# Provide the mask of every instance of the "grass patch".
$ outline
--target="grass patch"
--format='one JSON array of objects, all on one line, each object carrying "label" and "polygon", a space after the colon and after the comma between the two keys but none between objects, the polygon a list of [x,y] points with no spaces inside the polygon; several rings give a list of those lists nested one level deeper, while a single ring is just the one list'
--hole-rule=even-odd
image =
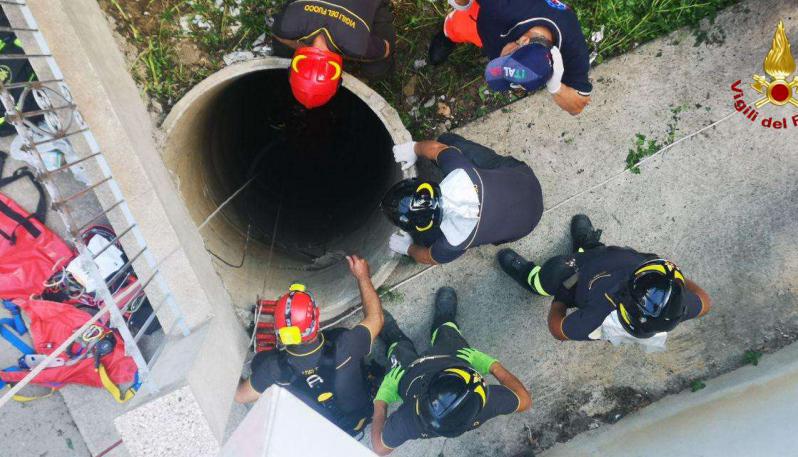
[{"label": "grass patch", "polygon": [[695,380],[690,383],[690,386],[691,392],[696,392],[705,388],[706,384],[701,380]]},{"label": "grass patch", "polygon": [[[167,110],[191,87],[207,75],[223,66],[223,55],[236,50],[248,50],[259,35],[269,31],[266,19],[279,11],[286,0],[99,0],[102,7],[116,21],[117,29],[135,49],[132,72],[144,92]],[[375,88],[398,110],[405,124],[418,139],[461,124],[500,108],[524,96],[524,92],[489,93],[484,85],[483,72],[486,60],[474,46],[458,46],[447,64],[437,67],[425,65],[429,40],[438,31],[450,7],[441,0],[392,0],[398,36],[396,73]],[[603,40],[593,46],[597,63],[632,49],[640,44],[684,26],[695,26],[696,45],[720,43],[724,37],[722,32],[704,30],[697,26],[702,19],[714,16],[718,10],[739,0],[565,0],[578,13],[586,37],[603,30]]]},{"label": "grass patch", "polygon": [[404,300],[404,295],[403,293],[392,290],[385,286],[380,286],[376,291],[378,295],[383,299],[389,302],[400,302]]}]

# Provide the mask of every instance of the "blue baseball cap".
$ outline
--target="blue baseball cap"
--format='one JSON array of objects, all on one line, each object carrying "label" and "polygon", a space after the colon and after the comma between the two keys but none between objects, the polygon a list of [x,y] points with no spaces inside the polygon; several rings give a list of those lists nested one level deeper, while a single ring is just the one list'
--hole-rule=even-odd
[{"label": "blue baseball cap", "polygon": [[488,87],[494,91],[508,91],[516,84],[528,91],[534,91],[545,85],[552,75],[553,67],[550,49],[542,44],[538,43],[531,43],[517,49],[511,54],[493,59],[488,64],[485,71],[485,77]]}]

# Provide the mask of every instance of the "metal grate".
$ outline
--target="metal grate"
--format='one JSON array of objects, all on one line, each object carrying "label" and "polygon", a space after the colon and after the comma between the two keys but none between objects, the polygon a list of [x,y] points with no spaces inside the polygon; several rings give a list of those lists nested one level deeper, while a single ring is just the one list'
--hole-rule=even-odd
[{"label": "metal grate", "polygon": [[[165,337],[146,360],[138,344],[157,314],[167,336],[179,331],[184,337],[190,333],[181,310],[160,273],[159,267],[172,253],[158,259],[153,255],[133,217],[118,183],[114,179],[109,166],[90,129],[81,116],[60,71],[25,1],[0,0],[0,5],[10,25],[0,27],[0,33],[14,33],[22,42],[26,54],[0,54],[0,63],[23,59],[30,62],[39,80],[24,82],[0,81],[0,100],[6,111],[6,120],[12,124],[23,141],[21,149],[28,157],[51,202],[51,207],[59,216],[66,229],[66,239],[76,247],[84,268],[97,286],[97,296],[104,303],[99,312],[26,377],[0,398],[0,408],[44,369],[92,324],[109,312],[111,327],[115,328],[124,341],[126,352],[137,364],[142,387],[153,393],[159,389],[148,378],[149,370],[166,343]],[[111,244],[118,242],[123,246],[129,260],[120,272],[132,267],[138,280],[129,286],[112,293],[108,286],[116,277],[104,280],[93,260],[103,253],[89,251],[81,235],[86,229],[99,223],[110,224],[117,235]],[[135,335],[130,332],[117,302],[123,302],[138,289],[150,299],[154,311]],[[48,165],[41,149],[63,140],[68,141],[72,156],[57,166]]]}]

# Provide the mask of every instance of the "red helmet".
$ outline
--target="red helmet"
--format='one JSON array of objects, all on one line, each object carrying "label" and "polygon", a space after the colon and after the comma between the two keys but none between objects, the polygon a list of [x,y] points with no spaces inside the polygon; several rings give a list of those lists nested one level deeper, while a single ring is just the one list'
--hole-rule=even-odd
[{"label": "red helmet", "polygon": [[291,63],[289,82],[295,98],[304,106],[309,109],[315,108],[326,104],[335,94],[339,86],[342,72],[342,57],[335,53],[313,47],[304,47],[296,50]]},{"label": "red helmet", "polygon": [[318,335],[320,311],[313,298],[306,290],[305,286],[301,284],[294,284],[289,287],[289,292],[281,297],[277,302],[274,314],[274,319],[278,340],[285,345],[293,345],[311,341]]}]

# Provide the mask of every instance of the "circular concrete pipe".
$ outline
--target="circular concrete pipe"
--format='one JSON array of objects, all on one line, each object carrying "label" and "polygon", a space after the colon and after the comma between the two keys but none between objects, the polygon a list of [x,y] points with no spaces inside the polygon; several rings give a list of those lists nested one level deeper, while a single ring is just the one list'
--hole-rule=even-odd
[{"label": "circular concrete pipe", "polygon": [[164,162],[171,172],[190,215],[198,226],[238,189],[244,189],[200,230],[207,248],[235,305],[244,310],[259,297],[272,299],[285,292],[292,281],[304,282],[316,295],[324,321],[330,321],[348,310],[359,296],[355,282],[350,276],[344,254],[357,253],[370,261],[375,286],[382,284],[397,263],[386,244],[394,228],[377,208],[384,192],[404,175],[392,157],[391,145],[411,140],[396,111],[369,87],[345,73],[342,88],[328,105],[308,112],[293,99],[287,80],[288,59],[266,58],[229,66],[198,84],[174,107],[165,122]]}]

